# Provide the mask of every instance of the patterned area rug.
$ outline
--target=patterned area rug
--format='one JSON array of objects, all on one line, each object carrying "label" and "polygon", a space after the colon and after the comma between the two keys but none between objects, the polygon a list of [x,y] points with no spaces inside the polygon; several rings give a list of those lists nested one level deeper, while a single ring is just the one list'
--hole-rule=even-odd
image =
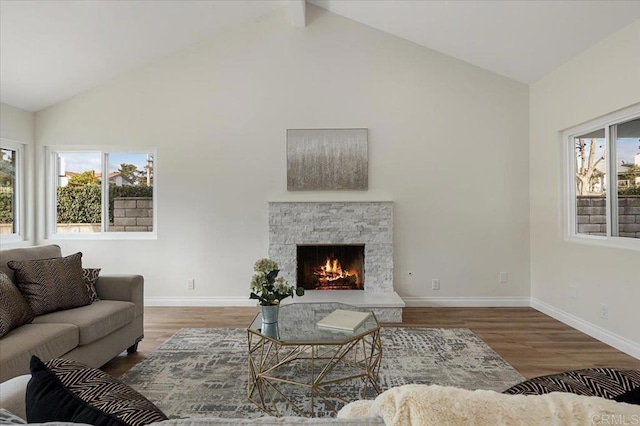
[{"label": "patterned area rug", "polygon": [[[247,333],[245,329],[189,329],[180,330],[157,350],[120,378],[152,401],[170,418],[199,417],[250,418],[264,416],[263,412],[247,400],[246,392],[248,372],[247,351]],[[386,328],[382,330],[383,358],[380,370],[380,383],[383,390],[409,383],[450,385],[469,389],[484,389],[502,391],[525,379],[469,329]],[[355,383],[342,385],[341,395],[352,395],[351,399],[357,399],[362,385]],[[332,407],[320,404],[319,417],[333,415]],[[294,400],[301,401],[309,397],[303,392],[291,395]],[[285,407],[283,415],[297,415]],[[293,367],[287,374],[301,374]]]}]

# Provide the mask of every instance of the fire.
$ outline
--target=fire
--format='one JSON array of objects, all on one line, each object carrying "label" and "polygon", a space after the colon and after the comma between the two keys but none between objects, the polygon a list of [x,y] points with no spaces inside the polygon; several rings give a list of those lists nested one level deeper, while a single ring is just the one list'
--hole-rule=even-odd
[{"label": "fire", "polygon": [[326,263],[314,271],[315,275],[319,276],[320,282],[330,282],[347,279],[355,281],[357,283],[359,282],[358,275],[356,271],[343,270],[341,265],[338,259],[327,258]]}]

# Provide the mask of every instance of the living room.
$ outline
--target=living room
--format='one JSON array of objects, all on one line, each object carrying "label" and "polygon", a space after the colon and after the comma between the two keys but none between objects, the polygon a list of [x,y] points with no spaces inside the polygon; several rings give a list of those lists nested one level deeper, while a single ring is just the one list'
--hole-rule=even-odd
[{"label": "living room", "polygon": [[[138,274],[144,276],[145,307],[255,307],[248,295],[254,261],[269,255],[269,202],[393,202],[393,286],[407,307],[531,307],[640,360],[638,242],[625,238],[609,238],[603,241],[569,238],[566,231],[563,154],[559,140],[563,131],[640,103],[640,10],[624,3],[594,2],[603,16],[624,17],[627,21],[543,74],[519,81],[329,11],[326,2],[307,2],[303,26],[292,25],[291,5],[285,3],[247,21],[93,84],[50,105],[18,96],[5,87],[4,57],[0,133],[1,139],[22,143],[25,148],[23,227],[19,242],[2,242],[2,249],[58,243],[65,255],[81,251],[84,266],[102,269],[101,274]],[[147,238],[63,235],[51,232],[49,151],[66,148],[120,152],[133,149],[154,152],[154,229]],[[368,128],[368,190],[287,191],[286,129],[336,129]],[[74,62],[63,66],[78,69],[93,61],[89,38]],[[71,26],[52,4],[42,4],[52,21]],[[47,87],[47,69],[33,70],[43,82],[42,92],[55,92],[55,87]],[[47,52],[46,34],[42,34],[40,55]],[[4,55],[7,26],[3,18],[2,50]],[[601,305],[607,305],[607,318],[603,318]],[[11,5],[3,0],[3,16]]]}]

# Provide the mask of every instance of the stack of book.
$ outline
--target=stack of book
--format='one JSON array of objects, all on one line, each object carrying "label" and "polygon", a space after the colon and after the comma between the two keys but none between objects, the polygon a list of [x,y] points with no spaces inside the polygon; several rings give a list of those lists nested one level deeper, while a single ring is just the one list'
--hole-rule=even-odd
[{"label": "stack of book", "polygon": [[333,312],[324,318],[317,322],[317,326],[320,328],[353,332],[364,323],[369,316],[371,312],[366,312],[343,310],[338,309]]}]

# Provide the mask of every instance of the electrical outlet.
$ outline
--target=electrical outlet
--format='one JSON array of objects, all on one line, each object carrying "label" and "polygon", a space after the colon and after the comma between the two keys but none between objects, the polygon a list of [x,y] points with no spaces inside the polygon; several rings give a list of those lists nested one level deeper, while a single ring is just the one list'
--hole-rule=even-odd
[{"label": "electrical outlet", "polygon": [[570,288],[569,293],[570,291],[570,299],[574,300],[577,299],[577,286],[575,285],[571,285]]},{"label": "electrical outlet", "polygon": [[187,280],[187,290],[194,290],[195,288],[195,279],[192,278]]},{"label": "electrical outlet", "polygon": [[499,277],[499,282],[502,283],[508,283],[508,272],[500,272]]},{"label": "electrical outlet", "polygon": [[600,314],[601,318],[606,320],[609,319],[609,308],[607,304],[601,304],[600,310]]},{"label": "electrical outlet", "polygon": [[432,290],[440,290],[440,280],[438,279],[432,279]]}]

